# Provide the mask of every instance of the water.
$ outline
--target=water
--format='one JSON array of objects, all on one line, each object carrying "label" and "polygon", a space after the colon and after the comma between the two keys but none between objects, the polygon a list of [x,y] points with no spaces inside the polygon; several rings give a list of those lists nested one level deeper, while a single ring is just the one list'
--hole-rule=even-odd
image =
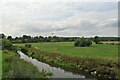
[{"label": "water", "polygon": [[35,66],[37,67],[39,71],[40,71],[44,70],[48,72],[52,72],[53,74],[51,78],[85,78],[85,76],[77,74],[74,74],[71,72],[66,71],[60,68],[54,67],[51,66],[47,64],[42,62],[35,59],[33,59],[30,57],[29,57],[23,53],[19,51],[17,52],[20,54],[20,58],[25,60],[26,61],[30,62]]}]

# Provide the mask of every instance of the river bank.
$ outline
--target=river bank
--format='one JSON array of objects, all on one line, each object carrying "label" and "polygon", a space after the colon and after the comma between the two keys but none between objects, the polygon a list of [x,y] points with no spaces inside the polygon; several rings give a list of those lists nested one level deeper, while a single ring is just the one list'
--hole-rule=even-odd
[{"label": "river bank", "polygon": [[64,71],[66,70],[59,68],[61,67],[55,67],[51,66],[48,64],[37,60],[30,57],[29,57],[23,53],[19,51],[17,52],[20,56],[20,58],[26,61],[30,62],[35,66],[37,67],[39,71],[43,71],[43,70],[47,72],[52,72],[52,76],[48,77],[51,78],[69,78],[67,77],[72,78],[80,78],[84,79],[85,77],[83,75],[75,74],[69,71]]},{"label": "river bank", "polygon": [[111,60],[112,61],[105,59],[100,58],[84,57],[74,57],[63,55],[61,55],[57,53],[52,53],[44,51],[42,51],[33,47],[29,48],[25,47],[24,48],[22,47],[21,51],[25,53],[27,55],[38,60],[46,63],[50,65],[62,68],[67,70],[71,70],[75,72],[80,74],[84,74],[86,78],[96,78],[101,80],[102,79],[110,79],[108,80],[118,79],[119,77],[119,76],[118,73],[119,75],[118,69],[119,65],[118,62],[113,61]]},{"label": "river bank", "polygon": [[50,76],[49,73],[42,71],[41,72],[37,69],[38,68],[31,63],[26,61],[25,61],[22,59],[20,59],[20,56],[16,53],[12,51],[11,51],[6,50],[2,51],[2,80],[11,80],[15,79],[16,80],[17,77],[17,79],[20,78],[20,79],[23,78],[31,80],[35,80],[33,79],[38,78],[38,80],[45,79],[43,78],[48,78]]}]

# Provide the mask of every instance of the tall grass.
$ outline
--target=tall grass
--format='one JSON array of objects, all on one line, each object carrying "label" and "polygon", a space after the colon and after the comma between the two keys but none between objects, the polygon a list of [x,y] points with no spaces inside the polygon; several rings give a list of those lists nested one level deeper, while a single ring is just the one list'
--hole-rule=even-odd
[{"label": "tall grass", "polygon": [[3,51],[2,55],[3,53],[2,63],[4,64],[2,65],[3,71],[2,69],[3,72],[2,77],[3,79],[8,78],[6,79],[11,78],[30,78],[34,80],[34,78],[44,78],[48,77],[48,76],[46,72],[39,72],[37,68],[38,67],[33,66],[32,63],[28,62],[25,61],[19,58],[19,55],[13,52],[7,51],[8,50],[4,51]]}]

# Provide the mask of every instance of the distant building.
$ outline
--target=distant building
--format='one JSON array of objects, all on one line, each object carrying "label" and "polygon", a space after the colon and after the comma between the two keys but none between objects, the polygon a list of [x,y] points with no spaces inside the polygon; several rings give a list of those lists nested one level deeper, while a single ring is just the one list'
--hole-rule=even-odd
[{"label": "distant building", "polygon": [[0,34],[0,39],[3,38],[5,38],[5,35],[4,34]]}]

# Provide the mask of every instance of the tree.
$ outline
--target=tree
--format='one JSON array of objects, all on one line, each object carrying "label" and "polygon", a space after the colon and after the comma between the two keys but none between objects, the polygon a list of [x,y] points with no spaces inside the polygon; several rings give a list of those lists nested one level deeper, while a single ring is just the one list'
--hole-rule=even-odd
[{"label": "tree", "polygon": [[77,39],[74,44],[74,46],[79,46],[80,45],[80,41],[81,40]]},{"label": "tree", "polygon": [[12,36],[8,36],[7,39],[11,41],[12,41]]},{"label": "tree", "polygon": [[94,37],[94,41],[97,45],[100,41],[98,36],[97,36]]},{"label": "tree", "polygon": [[92,44],[92,42],[89,38],[87,41],[87,46],[93,45]]},{"label": "tree", "polygon": [[85,39],[83,36],[81,39],[77,39],[74,44],[74,46],[82,47],[86,47],[92,45],[92,41],[88,39]]},{"label": "tree", "polygon": [[29,37],[27,35],[22,35],[24,36],[21,38],[26,39]]},{"label": "tree", "polygon": [[1,35],[0,33],[0,38],[5,38],[6,36],[2,33]]}]

